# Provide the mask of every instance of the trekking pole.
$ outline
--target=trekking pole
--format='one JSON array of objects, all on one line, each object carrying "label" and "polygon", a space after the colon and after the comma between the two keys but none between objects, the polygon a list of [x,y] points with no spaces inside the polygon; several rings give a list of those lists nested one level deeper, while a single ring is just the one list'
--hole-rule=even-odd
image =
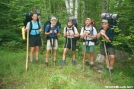
[{"label": "trekking pole", "polygon": [[[108,67],[110,65],[110,61],[108,57],[106,46],[105,41],[104,44],[104,48],[106,56],[106,60],[108,61]],[[109,69],[110,79],[112,82],[112,76],[110,68]]]},{"label": "trekking pole", "polygon": [[29,46],[29,30],[27,30],[27,40],[26,53],[26,72],[28,69],[28,56],[29,52],[28,54]]},{"label": "trekking pole", "polygon": [[[53,40],[53,47],[55,47],[55,37]],[[55,60],[56,62],[55,58],[54,61],[53,59],[52,57],[53,62],[54,62],[54,68],[55,66]],[[53,50],[53,49],[52,48],[52,50]],[[53,51],[52,52],[53,54]]]},{"label": "trekking pole", "polygon": [[85,70],[84,63],[85,63],[86,53],[86,43],[87,37],[86,37],[84,49],[84,53],[83,62],[83,72]]}]

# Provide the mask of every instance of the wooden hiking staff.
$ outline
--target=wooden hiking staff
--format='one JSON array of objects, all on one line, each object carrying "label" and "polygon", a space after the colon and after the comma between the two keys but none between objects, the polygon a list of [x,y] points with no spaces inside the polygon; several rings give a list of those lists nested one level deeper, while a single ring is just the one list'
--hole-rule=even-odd
[{"label": "wooden hiking staff", "polygon": [[[108,57],[106,46],[105,41],[104,44],[104,48],[106,56],[106,60],[108,61],[108,67],[110,65],[110,61]],[[110,68],[109,69],[110,79],[112,82],[112,76]]]},{"label": "wooden hiking staff", "polygon": [[29,51],[28,53],[29,49],[29,30],[27,30],[27,38],[26,51],[26,72],[28,69],[28,57]]}]

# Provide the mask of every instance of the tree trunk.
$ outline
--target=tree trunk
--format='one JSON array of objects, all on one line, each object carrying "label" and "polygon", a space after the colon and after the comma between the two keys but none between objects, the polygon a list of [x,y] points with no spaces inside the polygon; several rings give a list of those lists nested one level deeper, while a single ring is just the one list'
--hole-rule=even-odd
[{"label": "tree trunk", "polygon": [[106,13],[106,0],[102,0],[102,13]]},{"label": "tree trunk", "polygon": [[77,20],[78,14],[78,6],[79,0],[75,0],[75,11],[74,16]]}]

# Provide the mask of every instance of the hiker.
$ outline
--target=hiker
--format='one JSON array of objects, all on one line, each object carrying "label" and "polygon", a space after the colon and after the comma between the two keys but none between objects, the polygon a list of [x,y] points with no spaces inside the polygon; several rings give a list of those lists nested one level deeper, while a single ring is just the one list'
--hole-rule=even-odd
[{"label": "hiker", "polygon": [[69,19],[67,23],[67,25],[64,29],[64,33],[63,31],[64,35],[65,39],[66,37],[66,42],[65,42],[63,54],[62,61],[62,68],[65,64],[66,55],[69,49],[73,50],[72,51],[72,64],[75,65],[76,63],[75,58],[76,60],[76,53],[75,55],[76,45],[76,41],[75,37],[78,37],[79,35],[77,28],[74,26],[73,25],[72,19]]},{"label": "hiker", "polygon": [[94,60],[94,51],[95,45],[94,47],[95,44],[94,39],[96,39],[97,32],[95,28],[95,26],[94,28],[91,24],[91,19],[90,18],[86,18],[85,22],[85,26],[83,27],[82,27],[81,31],[80,36],[83,40],[82,50],[83,52],[82,51],[83,57],[85,55],[87,55],[87,56],[84,57],[84,59],[87,60],[86,58],[88,57],[88,54],[86,53],[89,53],[90,57],[90,68],[93,68]]},{"label": "hiker", "polygon": [[103,56],[104,54],[105,64],[106,62],[106,67],[109,71],[110,68],[111,72],[113,72],[113,68],[115,56],[115,51],[114,46],[110,43],[113,41],[114,35],[114,30],[113,30],[109,27],[109,23],[108,20],[104,19],[103,18],[101,25],[102,23],[102,28],[100,29],[98,35],[97,33],[97,38],[102,38],[102,35],[107,41],[106,43],[105,41],[107,51],[109,55],[110,61],[110,63],[107,58],[106,60],[106,55],[104,47],[104,43],[102,40],[101,44],[101,48],[100,46],[101,49],[100,52]]},{"label": "hiker", "polygon": [[33,58],[34,50],[36,50],[36,61],[38,61],[39,51],[39,45],[40,47],[42,43],[41,42],[40,32],[42,31],[42,26],[41,22],[38,21],[38,16],[36,12],[33,12],[32,15],[32,20],[31,21],[27,23],[26,28],[26,30],[29,30],[29,38],[30,52],[30,61],[33,62]]},{"label": "hiker", "polygon": [[57,21],[57,18],[53,16],[52,18],[51,16],[50,23],[51,24],[46,25],[45,30],[44,28],[45,34],[46,36],[47,34],[47,40],[46,53],[46,62],[45,63],[47,67],[48,65],[48,60],[50,51],[51,49],[51,53],[54,48],[53,56],[54,56],[53,62],[55,63],[56,61],[56,51],[58,47],[58,40],[57,39],[60,35],[60,27],[56,25]]}]

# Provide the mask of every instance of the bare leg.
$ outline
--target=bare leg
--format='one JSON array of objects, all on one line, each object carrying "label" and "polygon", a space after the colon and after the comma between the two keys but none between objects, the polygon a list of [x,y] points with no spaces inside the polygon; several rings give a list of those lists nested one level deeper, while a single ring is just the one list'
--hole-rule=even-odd
[{"label": "bare leg", "polygon": [[34,47],[36,48],[36,60],[38,60],[39,52],[39,46]]},{"label": "bare leg", "polygon": [[54,61],[56,61],[56,49],[55,48],[53,53],[54,55]]},{"label": "bare leg", "polygon": [[65,60],[66,59],[66,55],[68,51],[68,48],[64,48],[62,60]]},{"label": "bare leg", "polygon": [[91,66],[93,64],[94,60],[94,52],[90,52],[90,60]]},{"label": "bare leg", "polygon": [[48,61],[50,50],[46,50],[46,62],[48,62]]},{"label": "bare leg", "polygon": [[62,60],[62,66],[66,65],[65,64],[66,55],[68,50],[68,48],[64,48],[64,50]]},{"label": "bare leg", "polygon": [[36,47],[31,47],[30,52],[30,60],[32,63],[33,59],[34,49]]},{"label": "bare leg", "polygon": [[76,56],[76,55],[75,51],[72,51],[72,60],[75,60]]},{"label": "bare leg", "polygon": [[109,66],[112,70],[115,60],[115,55],[110,55],[110,66]]}]

